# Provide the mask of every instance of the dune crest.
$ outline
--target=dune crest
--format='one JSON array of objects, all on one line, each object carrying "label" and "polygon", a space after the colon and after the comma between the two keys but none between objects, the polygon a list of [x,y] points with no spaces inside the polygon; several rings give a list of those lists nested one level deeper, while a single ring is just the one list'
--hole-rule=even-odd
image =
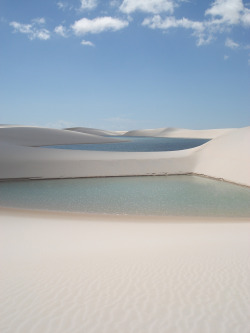
[{"label": "dune crest", "polygon": [[0,142],[4,142],[11,143],[24,146],[36,146],[49,145],[72,144],[83,144],[102,143],[121,142],[122,140],[111,138],[105,138],[98,135],[91,134],[87,133],[82,133],[74,132],[58,129],[54,129],[41,127],[21,126],[2,126],[0,129]]},{"label": "dune crest", "polygon": [[129,131],[124,134],[126,136],[140,136],[159,137],[180,138],[198,138],[211,139],[230,132],[234,130],[235,129],[217,129],[199,130],[195,130],[176,128],[169,127],[167,128],[150,129],[140,130],[135,130]]},{"label": "dune crest", "polygon": [[98,129],[83,127],[75,127],[73,128],[67,128],[64,130],[70,131],[84,133],[88,134],[92,134],[102,136],[116,136],[125,135],[126,133],[126,131],[111,131]]}]

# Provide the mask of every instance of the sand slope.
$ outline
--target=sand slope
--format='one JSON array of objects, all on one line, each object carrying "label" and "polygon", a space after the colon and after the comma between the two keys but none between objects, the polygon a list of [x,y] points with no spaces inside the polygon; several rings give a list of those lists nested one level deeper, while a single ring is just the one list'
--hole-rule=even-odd
[{"label": "sand slope", "polygon": [[180,151],[164,152],[122,152],[72,151],[34,147],[27,147],[41,144],[72,143],[80,139],[82,143],[93,143],[108,142],[105,140],[117,140],[111,138],[67,131],[36,128],[18,127],[11,128],[0,128],[0,179],[17,178],[58,178],[81,177],[116,176],[167,174],[185,174],[189,173],[200,174],[233,182],[244,185],[250,186],[250,175],[249,171],[250,157],[250,151],[248,145],[250,141],[250,127],[225,131],[228,132],[199,147]]},{"label": "sand slope", "polygon": [[41,127],[21,126],[2,126],[0,129],[0,142],[6,142],[26,146],[33,146],[52,145],[69,144],[102,143],[119,142],[123,140],[110,138],[106,138],[91,134],[85,133],[80,133],[57,129],[45,128]]},{"label": "sand slope", "polygon": [[170,127],[168,128],[150,129],[129,131],[124,134],[126,136],[142,136],[163,137],[184,138],[203,138],[207,139],[214,138],[227,133],[231,132],[233,129],[220,129],[198,130],[182,129],[176,128],[172,128]]},{"label": "sand slope", "polygon": [[196,163],[193,172],[199,174],[209,175],[211,177],[220,178],[241,184],[245,184],[250,186],[250,127],[246,127],[238,130],[235,130],[224,135],[216,138],[205,144],[196,150],[198,151],[193,154],[196,156]]}]

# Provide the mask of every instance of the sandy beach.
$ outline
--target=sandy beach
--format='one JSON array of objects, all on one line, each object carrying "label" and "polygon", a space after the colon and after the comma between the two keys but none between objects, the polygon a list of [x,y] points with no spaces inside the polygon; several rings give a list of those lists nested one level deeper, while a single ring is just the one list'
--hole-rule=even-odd
[{"label": "sandy beach", "polygon": [[[249,333],[250,270],[249,259],[250,218],[175,217],[96,215],[21,210],[1,207],[0,212],[0,253],[1,271],[0,294],[1,302],[0,331],[4,333],[63,333],[79,332],[94,333],[189,333]],[[58,178],[160,174],[201,174],[207,177],[218,178],[246,186],[250,186],[249,163],[249,145],[250,128],[232,129],[210,132],[211,141],[199,147],[181,151],[150,153],[127,153],[84,151],[64,151],[57,149],[40,148],[39,146],[56,144],[116,142],[115,133],[99,132],[95,130],[58,130],[20,126],[1,126],[0,131],[0,180],[31,178],[49,179]],[[195,134],[202,137],[210,136],[208,132]],[[159,135],[155,129],[152,133],[146,130],[148,134]],[[196,136],[191,130],[190,136]]]}]

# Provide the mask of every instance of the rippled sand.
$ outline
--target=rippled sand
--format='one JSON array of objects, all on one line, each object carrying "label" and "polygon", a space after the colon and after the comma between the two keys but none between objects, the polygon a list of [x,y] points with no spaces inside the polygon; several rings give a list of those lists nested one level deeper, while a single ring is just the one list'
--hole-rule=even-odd
[{"label": "rippled sand", "polygon": [[242,221],[185,221],[142,220],[111,218],[96,218],[76,216],[44,215],[25,213],[20,215],[3,210],[0,214],[0,296],[1,300],[0,333],[47,333],[69,333],[73,332],[94,333],[225,333],[250,333],[250,223]]}]

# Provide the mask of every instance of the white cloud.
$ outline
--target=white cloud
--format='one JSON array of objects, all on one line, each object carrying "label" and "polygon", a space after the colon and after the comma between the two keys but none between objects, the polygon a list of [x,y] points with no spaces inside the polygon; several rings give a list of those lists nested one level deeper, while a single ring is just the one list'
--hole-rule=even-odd
[{"label": "white cloud", "polygon": [[67,10],[73,10],[74,8],[74,6],[73,5],[68,3],[69,2],[64,2],[60,1],[56,3],[58,4],[57,5],[59,9],[64,11]]},{"label": "white cloud", "polygon": [[59,9],[65,10],[66,9],[68,5],[64,2],[59,1],[58,3],[57,1],[57,5]]},{"label": "white cloud", "polygon": [[81,9],[84,10],[91,10],[96,8],[97,4],[97,0],[81,0]]},{"label": "white cloud", "polygon": [[232,39],[228,38],[227,38],[225,42],[225,46],[232,49],[235,49],[239,47],[239,44],[233,41]]},{"label": "white cloud", "polygon": [[67,37],[67,30],[64,26],[60,25],[58,26],[53,30],[57,33],[57,34],[63,37]]},{"label": "white cloud", "polygon": [[[242,0],[215,0],[210,7],[210,8],[205,11],[205,15],[207,18],[203,21],[193,21],[186,18],[178,19],[170,15],[163,20],[159,14],[149,18],[144,19],[142,25],[147,26],[152,29],[158,29],[167,30],[171,28],[179,28],[190,29],[194,32],[191,34],[197,38],[197,45],[202,45],[210,43],[218,33],[229,31],[232,27],[237,25],[250,26],[250,10],[244,6]],[[226,46],[233,48],[237,47],[237,43],[233,45],[228,42]]]},{"label": "white cloud", "polygon": [[26,34],[31,34],[32,32],[32,25],[30,24],[23,24],[13,21],[14,22],[10,22],[10,26],[12,26],[15,30],[15,32],[18,32]]},{"label": "white cloud", "polygon": [[124,28],[128,26],[129,22],[115,18],[109,17],[98,17],[92,20],[85,18],[83,18],[75,22],[71,27],[76,35],[84,35],[90,33],[95,34],[100,33],[106,31],[116,31]]},{"label": "white cloud", "polygon": [[193,31],[193,35],[197,37],[198,39],[197,44],[199,45],[203,45],[209,43],[211,40],[211,36],[206,36],[205,32],[205,27],[203,23],[204,22],[197,21],[193,21],[186,18],[178,19],[172,16],[168,16],[167,18],[163,19],[162,19],[160,15],[156,15],[151,18],[144,19],[142,25],[147,26],[152,29],[161,29],[166,31],[167,30],[171,28],[182,28],[189,29]]},{"label": "white cloud", "polygon": [[37,18],[30,21],[33,23],[29,24],[23,24],[15,21],[8,23],[14,28],[14,32],[19,32],[25,34],[27,34],[28,38],[31,40],[37,39],[46,40],[50,38],[50,32],[46,29],[40,26],[43,25],[45,23],[45,19],[43,18]]},{"label": "white cloud", "polygon": [[206,10],[205,15],[209,15],[212,19],[211,22],[214,26],[217,25],[221,25],[230,26],[242,24],[246,26],[250,26],[250,10],[245,7],[242,0],[217,0],[212,3],[210,8]]},{"label": "white cloud", "polygon": [[83,40],[82,39],[81,44],[85,46],[90,46],[94,47],[95,45],[90,41]]},{"label": "white cloud", "polygon": [[229,56],[228,55],[224,55],[224,60],[228,60],[229,58]]},{"label": "white cloud", "polygon": [[127,14],[130,14],[136,11],[140,11],[150,13],[157,14],[163,12],[168,12],[173,13],[174,9],[176,5],[176,1],[172,0],[124,0],[121,5],[120,8],[121,11]]},{"label": "white cloud", "polygon": [[38,30],[34,32],[33,31],[32,38],[30,39],[34,39],[38,38],[36,39],[46,40],[50,38],[50,32],[46,29],[40,29],[42,30]]},{"label": "white cloud", "polygon": [[193,21],[186,18],[178,19],[172,16],[170,16],[163,20],[160,15],[155,15],[154,17],[145,19],[142,24],[142,25],[146,25],[153,29],[157,28],[162,29],[167,29],[175,27],[181,27],[189,29],[197,30],[202,31],[204,30],[203,22]]},{"label": "white cloud", "polygon": [[231,25],[236,24],[240,22],[241,15],[244,9],[244,6],[242,0],[215,0],[212,4],[210,8],[206,10],[205,15],[210,15],[213,19],[217,19],[218,23],[226,23]]},{"label": "white cloud", "polygon": [[45,24],[46,20],[45,22],[45,18],[34,18],[36,19],[32,19],[32,22],[35,24],[41,25]]},{"label": "white cloud", "polygon": [[250,27],[250,9],[245,8],[241,18],[243,25],[248,27],[249,25]]}]

